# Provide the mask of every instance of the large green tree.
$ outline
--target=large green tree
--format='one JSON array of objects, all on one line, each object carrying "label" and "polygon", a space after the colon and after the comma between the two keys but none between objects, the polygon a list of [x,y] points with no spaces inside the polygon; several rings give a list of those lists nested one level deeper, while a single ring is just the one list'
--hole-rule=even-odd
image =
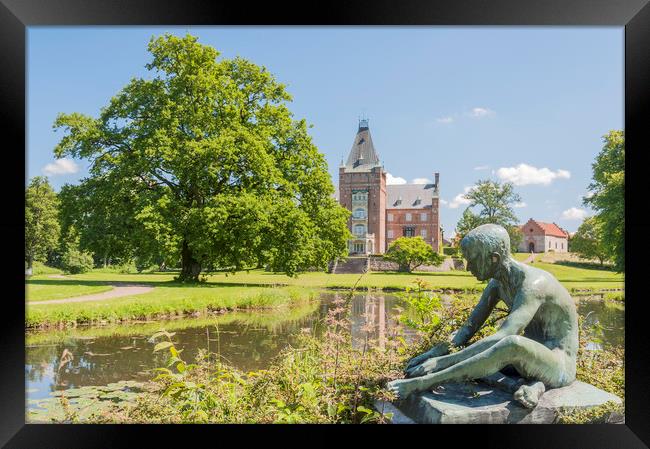
[{"label": "large green tree", "polygon": [[490,180],[479,180],[463,197],[470,201],[457,225],[456,232],[461,238],[477,226],[488,223],[501,225],[507,230],[510,237],[512,251],[516,250],[523,237],[513,208],[516,203],[521,202],[521,197],[515,191],[512,183],[501,183]]},{"label": "large green tree", "polygon": [[411,272],[419,266],[424,264],[439,265],[444,261],[444,257],[433,250],[433,248],[420,236],[414,237],[402,237],[398,238],[391,243],[384,256],[386,260],[396,262],[399,266],[399,271]]},{"label": "large green tree", "polygon": [[570,251],[573,252],[586,259],[598,259],[602,267],[604,261],[608,259],[608,254],[607,249],[603,243],[602,236],[602,225],[596,217],[589,217],[585,219],[571,239],[569,243]]},{"label": "large green tree", "polygon": [[334,191],[324,157],[312,142],[304,120],[295,120],[286,105],[292,98],[267,70],[241,58],[218,59],[219,53],[212,47],[199,44],[194,36],[177,37],[168,34],[151,40],[148,47],[153,59],[145,67],[151,72],[147,78],[135,78],[112,99],[96,118],[76,113],[58,115],[54,127],[65,132],[55,151],[60,158],[67,155],[91,159],[90,177],[105,184],[104,194],[113,199],[112,184],[135,194],[125,209],[115,200],[115,208],[129,214],[141,225],[133,231],[142,243],[151,239],[167,254],[175,253],[182,260],[181,280],[196,280],[202,267],[208,265],[237,269],[264,264],[291,275],[307,267],[326,267],[328,261],[346,252],[347,213],[331,195]]},{"label": "large green tree", "polygon": [[591,195],[584,198],[584,204],[589,206],[596,211],[595,217],[601,224],[602,243],[608,255],[614,262],[616,269],[620,272],[625,271],[625,243],[624,239],[625,219],[624,199],[625,181],[624,177],[625,159],[625,151],[624,132],[620,130],[613,130],[603,137],[604,145],[592,166],[593,173],[592,182],[588,187]]},{"label": "large green tree", "polygon": [[58,244],[60,232],[60,226],[58,218],[59,206],[59,201],[47,178],[36,175],[30,182],[26,190],[25,199],[26,204],[25,213],[25,260],[29,269],[31,269],[34,261],[44,261],[48,252],[54,250]]}]

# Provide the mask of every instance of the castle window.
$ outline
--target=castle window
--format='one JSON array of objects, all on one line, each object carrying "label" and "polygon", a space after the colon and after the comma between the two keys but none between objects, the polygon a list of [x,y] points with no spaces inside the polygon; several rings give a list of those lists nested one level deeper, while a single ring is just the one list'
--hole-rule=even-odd
[{"label": "castle window", "polygon": [[393,214],[389,213],[388,215],[387,213],[387,221],[392,222],[393,220]]},{"label": "castle window", "polygon": [[405,219],[407,220],[405,221],[411,221],[412,219],[412,214],[410,213],[406,213]]},{"label": "castle window", "polygon": [[420,216],[421,221],[427,221],[427,214],[425,213],[421,213]]},{"label": "castle window", "polygon": [[387,237],[389,238],[393,238],[393,230],[388,230],[387,233]]},{"label": "castle window", "polygon": [[413,227],[404,227],[403,230],[403,236],[408,237],[414,237],[415,235],[415,228]]},{"label": "castle window", "polygon": [[354,226],[354,234],[357,236],[363,236],[365,233],[365,226],[361,224],[358,224]]},{"label": "castle window", "polygon": [[354,210],[353,217],[357,219],[362,219],[366,217],[366,213],[364,209],[362,208],[358,208]]},{"label": "castle window", "polygon": [[421,236],[425,238],[427,237],[427,231],[426,229],[422,229],[421,232]]}]

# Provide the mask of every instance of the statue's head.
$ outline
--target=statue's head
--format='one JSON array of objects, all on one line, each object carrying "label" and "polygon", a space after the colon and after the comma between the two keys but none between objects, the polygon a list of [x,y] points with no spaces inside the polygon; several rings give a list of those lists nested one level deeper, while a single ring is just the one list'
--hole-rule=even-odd
[{"label": "statue's head", "polygon": [[483,281],[492,278],[501,263],[510,257],[510,239],[506,230],[501,226],[493,224],[484,224],[472,230],[461,240],[460,245],[464,257],[467,261],[467,268],[478,280]]}]

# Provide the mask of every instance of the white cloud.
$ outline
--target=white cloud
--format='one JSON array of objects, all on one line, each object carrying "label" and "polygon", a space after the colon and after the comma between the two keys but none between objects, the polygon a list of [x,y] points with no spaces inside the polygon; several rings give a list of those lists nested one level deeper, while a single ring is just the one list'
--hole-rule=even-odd
[{"label": "white cloud", "polygon": [[416,178],[412,180],[412,184],[429,184],[433,182],[430,179],[426,178]]},{"label": "white cloud", "polygon": [[567,220],[583,220],[587,215],[587,211],[583,209],[580,209],[575,207],[571,207],[571,208],[566,210],[562,212],[562,214],[561,218]]},{"label": "white cloud", "polygon": [[449,202],[441,198],[440,201],[439,199],[440,204],[445,205],[449,204],[447,203]]},{"label": "white cloud", "polygon": [[477,118],[481,118],[495,115],[495,112],[487,108],[478,107],[474,107],[471,111],[469,115],[472,117]]},{"label": "white cloud", "polygon": [[455,196],[448,204],[449,208],[455,209],[462,205],[470,204],[471,202],[472,201],[466,198],[465,199],[465,195],[471,191],[473,187],[474,186],[468,186],[470,187],[465,187],[463,193],[461,193]]},{"label": "white cloud", "polygon": [[449,116],[445,117],[437,118],[436,121],[438,123],[445,124],[449,124],[453,122],[454,121],[453,117]]},{"label": "white cloud", "polygon": [[58,159],[53,163],[47,164],[42,170],[43,173],[48,176],[58,175],[69,174],[75,173],[79,171],[79,167],[72,159]]},{"label": "white cloud", "polygon": [[513,208],[523,208],[527,207],[527,204],[524,202],[519,202],[514,204],[513,203]]},{"label": "white cloud", "polygon": [[486,170],[490,168],[488,165],[483,165],[481,166],[477,166],[473,168],[475,171]]},{"label": "white cloud", "polygon": [[388,171],[386,174],[386,181],[387,185],[389,185],[406,184],[407,182],[404,178],[392,176]]},{"label": "white cloud", "polygon": [[534,184],[548,185],[556,179],[566,178],[567,180],[571,176],[569,171],[561,169],[559,169],[555,172],[547,168],[537,168],[524,163],[522,163],[515,167],[502,167],[497,170],[496,174],[501,180],[511,182],[516,185],[519,186]]}]

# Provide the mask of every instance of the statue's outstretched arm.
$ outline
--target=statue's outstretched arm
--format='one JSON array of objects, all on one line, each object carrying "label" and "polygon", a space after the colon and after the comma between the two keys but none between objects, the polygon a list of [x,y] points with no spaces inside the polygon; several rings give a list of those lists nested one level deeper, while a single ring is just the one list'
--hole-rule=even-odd
[{"label": "statue's outstretched arm", "polygon": [[471,313],[467,321],[455,333],[451,342],[454,347],[464,346],[481,327],[487,319],[499,300],[499,293],[498,282],[492,279],[485,288],[478,303]]},{"label": "statue's outstretched arm", "polygon": [[443,356],[449,353],[450,346],[458,347],[464,346],[471,337],[478,331],[492,311],[498,301],[498,282],[492,279],[485,288],[479,301],[467,320],[453,335],[451,342],[446,341],[438,343],[427,351],[409,360],[406,367],[406,371],[418,365],[431,358]]},{"label": "statue's outstretched arm", "polygon": [[520,291],[514,298],[512,309],[500,327],[495,333],[476,342],[462,350],[447,356],[453,362],[452,364],[477,354],[487,349],[505,337],[511,335],[519,335],[532,320],[539,307],[539,302],[534,299],[525,297]]},{"label": "statue's outstretched arm", "polygon": [[416,377],[428,373],[442,370],[485,351],[507,336],[512,335],[518,335],[527,325],[531,321],[538,309],[539,305],[538,301],[531,299],[527,300],[523,294],[519,293],[515,298],[513,305],[512,310],[499,329],[496,333],[486,337],[455,353],[434,357],[430,357],[420,362],[420,364],[407,366],[406,372],[408,377]]}]

